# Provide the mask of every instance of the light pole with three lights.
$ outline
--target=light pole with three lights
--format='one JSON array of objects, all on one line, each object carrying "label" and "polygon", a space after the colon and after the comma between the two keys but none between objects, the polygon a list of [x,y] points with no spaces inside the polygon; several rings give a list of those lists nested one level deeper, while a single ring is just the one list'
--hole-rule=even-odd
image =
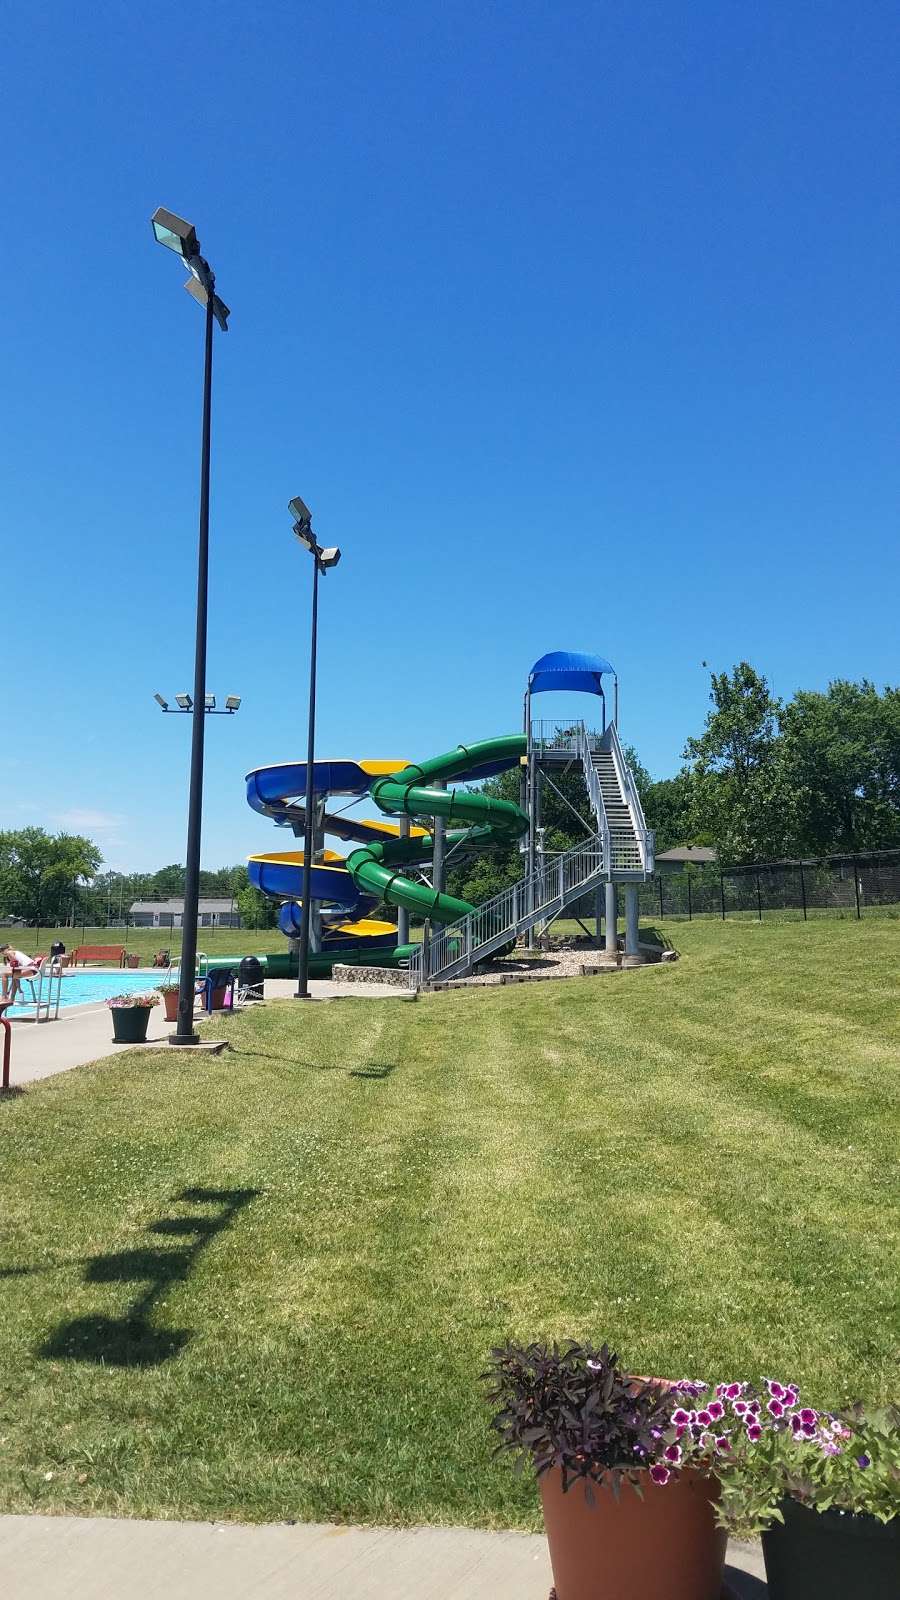
[{"label": "light pole with three lights", "polygon": [[201,254],[194,226],[161,206],[154,214],[150,223],[156,240],[174,252],[188,268],[190,275],[184,286],[206,311],[201,463],[194,689],[192,706],[182,707],[193,714],[186,868],[178,1010],[176,1032],[168,1038],[172,1045],[193,1045],[199,1041],[193,1025],[199,886],[205,715],[208,708],[205,687],[207,640],[211,413],[213,320],[226,332],[229,310],[215,292],[215,274]]}]

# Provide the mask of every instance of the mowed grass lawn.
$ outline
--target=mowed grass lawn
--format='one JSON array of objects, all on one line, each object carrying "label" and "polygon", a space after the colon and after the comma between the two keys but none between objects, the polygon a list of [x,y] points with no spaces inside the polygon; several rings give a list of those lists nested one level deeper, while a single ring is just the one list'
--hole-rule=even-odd
[{"label": "mowed grass lawn", "polygon": [[695,1376],[785,1374],[821,1401],[897,1396],[897,927],[872,923],[667,927],[683,958],[673,966],[568,982],[441,994],[410,1003],[359,1000],[303,1008],[287,1002],[227,1020],[233,1050],[207,1059],[135,1052],[45,1081],[0,1105],[0,1347],[3,1353],[0,1458],[3,1509],[247,1519],[302,1518],[534,1526],[535,1488],[494,1459],[477,1378],[492,1344],[506,1337],[607,1337],[636,1371]]}]

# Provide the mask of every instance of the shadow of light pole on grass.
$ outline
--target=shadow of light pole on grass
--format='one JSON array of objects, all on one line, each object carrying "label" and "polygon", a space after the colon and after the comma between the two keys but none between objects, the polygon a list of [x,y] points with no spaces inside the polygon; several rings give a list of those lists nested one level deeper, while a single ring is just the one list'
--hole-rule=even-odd
[{"label": "shadow of light pole on grass", "polygon": [[118,1367],[148,1367],[158,1365],[180,1353],[192,1336],[193,1330],[155,1327],[152,1318],[158,1301],[171,1286],[186,1280],[202,1252],[215,1236],[231,1225],[240,1210],[260,1192],[253,1189],[222,1190],[192,1187],[180,1191],[174,1201],[190,1206],[209,1207],[212,1211],[161,1218],[149,1225],[147,1232],[184,1241],[177,1248],[154,1244],[87,1258],[83,1280],[90,1284],[145,1284],[144,1290],[134,1296],[121,1315],[92,1314],[59,1324],[37,1352],[44,1359],[81,1361]]}]

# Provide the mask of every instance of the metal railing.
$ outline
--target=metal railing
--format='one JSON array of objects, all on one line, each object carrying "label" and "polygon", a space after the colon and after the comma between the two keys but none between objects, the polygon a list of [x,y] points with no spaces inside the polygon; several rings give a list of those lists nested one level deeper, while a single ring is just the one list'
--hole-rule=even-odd
[{"label": "metal railing", "polygon": [[604,861],[610,867],[613,860],[608,819],[598,775],[591,758],[592,752],[600,747],[591,742],[593,737],[581,722],[577,739],[577,750],[580,757],[591,807],[598,824],[598,830],[602,839]]},{"label": "metal railing", "polygon": [[575,898],[602,874],[604,868],[603,837],[598,833],[566,851],[455,922],[448,924],[410,957],[408,969],[409,987],[414,988],[448,977],[486,958],[502,945],[511,941],[533,924],[563,908],[568,901]]},{"label": "metal railing", "polygon": [[653,874],[655,860],[655,836],[653,831],[647,828],[640,800],[632,772],[621,745],[615,724],[611,723],[607,731],[609,751],[612,755],[621,790],[629,810],[640,854],[642,868],[646,874]]},{"label": "metal railing", "polygon": [[[47,960],[33,977],[20,980],[20,994],[16,1001],[15,1014],[19,1020],[31,1020],[38,1023],[58,1019],[61,995],[62,971],[60,962]],[[30,991],[30,999],[25,998],[25,985]]]},{"label": "metal railing", "polygon": [[591,750],[602,749],[603,733],[587,729],[583,721],[579,720],[563,723],[549,719],[539,719],[531,721],[531,745],[536,754],[569,752],[575,757],[579,756],[582,740],[586,739]]}]

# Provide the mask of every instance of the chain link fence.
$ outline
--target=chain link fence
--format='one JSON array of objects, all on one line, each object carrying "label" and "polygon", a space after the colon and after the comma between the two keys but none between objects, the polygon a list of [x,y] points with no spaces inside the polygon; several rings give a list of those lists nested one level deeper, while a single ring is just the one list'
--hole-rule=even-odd
[{"label": "chain link fence", "polygon": [[640,889],[640,915],[650,918],[691,920],[696,917],[805,920],[823,915],[861,919],[868,914],[900,916],[900,849],[768,863],[722,870],[715,866],[690,866],[679,872],[660,872]]}]

